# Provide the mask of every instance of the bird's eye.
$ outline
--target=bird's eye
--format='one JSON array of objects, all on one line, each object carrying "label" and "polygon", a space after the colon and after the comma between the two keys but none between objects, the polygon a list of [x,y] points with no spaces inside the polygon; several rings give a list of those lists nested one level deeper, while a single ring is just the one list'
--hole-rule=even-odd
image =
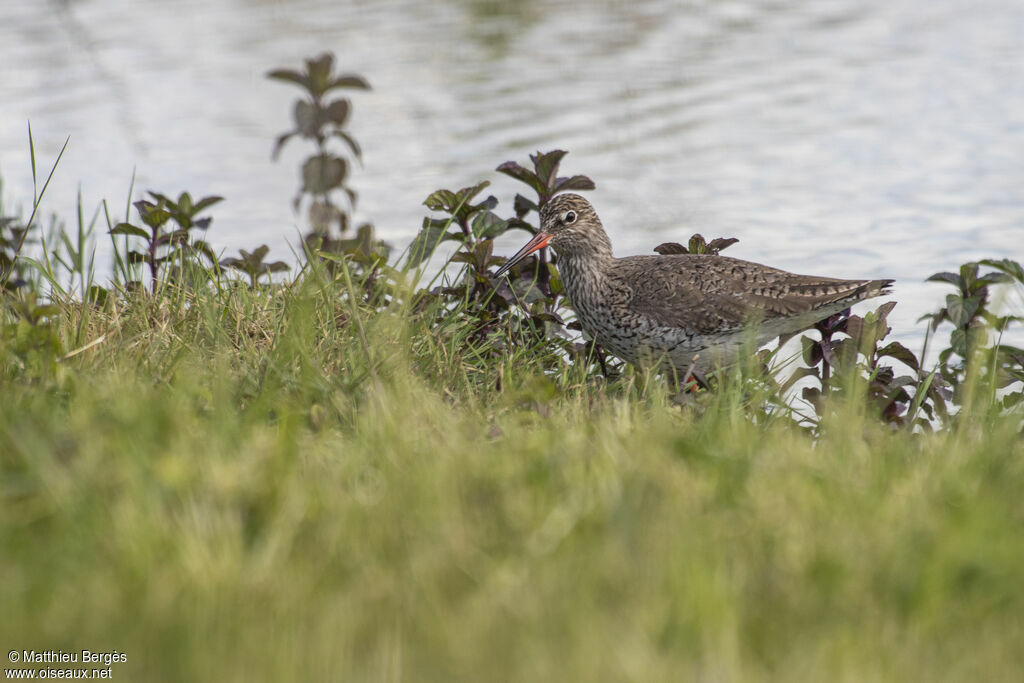
[{"label": "bird's eye", "polygon": [[570,210],[566,212],[563,216],[563,223],[568,225],[573,223],[577,220],[577,216],[576,212]]}]

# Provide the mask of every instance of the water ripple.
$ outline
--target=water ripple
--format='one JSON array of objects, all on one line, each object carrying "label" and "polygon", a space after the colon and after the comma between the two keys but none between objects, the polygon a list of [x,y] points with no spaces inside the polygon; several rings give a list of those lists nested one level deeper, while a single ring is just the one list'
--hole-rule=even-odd
[{"label": "water ripple", "polygon": [[302,0],[194,0],[172,4],[149,0],[69,0],[65,2],[7,3],[0,12],[0,62],[17,66],[0,72],[0,165],[11,197],[30,195],[24,121],[31,118],[41,158],[52,155],[68,133],[73,141],[52,189],[52,209],[70,217],[79,180],[88,202],[106,197],[121,207],[133,167],[139,167],[138,187],[224,194],[210,238],[218,247],[234,249],[264,241],[284,257],[302,222],[288,208],[297,185],[296,167],[306,152],[295,142],[276,165],[269,162],[270,141],[289,124],[290,100],[298,91],[262,78],[266,70],[330,49],[345,69],[366,74],[375,91],[352,94],[356,107],[351,127],[366,151],[365,167],[354,171],[361,217],[373,218],[385,237],[400,245],[414,234],[423,213],[422,200],[433,189],[490,179],[504,203],[520,188],[492,171],[499,162],[541,149],[569,148],[565,172],[590,174],[599,186],[593,197],[620,253],[643,253],[662,240],[685,239],[693,232],[742,238],[729,253],[803,272],[899,278],[897,318],[908,327],[937,301],[942,289],[919,280],[969,258],[998,255],[1024,259],[1024,42],[1024,7],[1011,0],[940,4],[919,0],[871,6],[849,0],[806,3],[742,1],[599,0],[508,3]]}]

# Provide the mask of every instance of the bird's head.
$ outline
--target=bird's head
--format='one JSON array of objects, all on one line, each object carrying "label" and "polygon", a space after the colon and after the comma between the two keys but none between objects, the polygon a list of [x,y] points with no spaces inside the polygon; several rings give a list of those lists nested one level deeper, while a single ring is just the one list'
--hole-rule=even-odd
[{"label": "bird's head", "polygon": [[560,194],[548,201],[541,209],[541,230],[521,249],[506,262],[496,273],[496,277],[500,277],[517,263],[536,251],[546,246],[552,246],[562,258],[591,253],[611,256],[610,244],[601,222],[590,203],[582,196],[575,194]]}]

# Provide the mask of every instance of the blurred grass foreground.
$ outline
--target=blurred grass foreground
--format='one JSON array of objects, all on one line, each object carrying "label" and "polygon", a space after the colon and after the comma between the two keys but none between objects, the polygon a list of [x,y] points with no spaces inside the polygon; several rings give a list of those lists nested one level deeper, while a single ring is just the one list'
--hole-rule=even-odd
[{"label": "blurred grass foreground", "polygon": [[[493,214],[497,198],[474,199],[489,183],[429,195],[429,217],[399,267],[368,225],[350,226],[348,168],[361,150],[345,129],[351,106],[324,98],[327,91],[370,87],[356,75],[333,75],[333,58],[326,55],[268,75],[307,91],[278,147],[293,136],[314,143],[295,202],[310,214],[303,261],[288,278],[263,245],[220,260],[204,239],[217,198],[151,193],[119,222],[101,205],[114,255],[112,282],[97,281],[92,231],[79,210],[77,231],[41,229],[35,215],[46,186],[32,156],[33,211],[25,222],[0,210],[0,637],[8,651],[7,678],[25,651],[123,654],[109,669],[111,679],[133,681],[1012,681],[1024,680],[1024,351],[998,343],[1002,331],[1022,318],[990,311],[989,286],[1024,282],[1024,268],[1009,259],[971,264],[932,277],[954,288],[929,328],[954,328],[934,370],[897,342],[881,346],[891,305],[818,328],[793,376],[818,381],[801,416],[758,368],[744,368],[682,401],[663,379],[606,362],[594,345],[576,343],[557,269],[542,256],[507,282],[492,279],[494,237],[510,229],[537,231],[526,220],[557,192],[595,186],[588,176],[558,177],[561,150],[531,156],[532,170],[509,161],[496,169],[527,184],[537,199],[516,195],[513,219]],[[420,269],[443,241],[460,245],[446,263],[459,274],[417,289]],[[734,241],[693,237],[690,251],[716,251]]]},{"label": "blurred grass foreground", "polygon": [[113,678],[137,681],[224,680],[1015,680],[1024,668],[1024,542],[1024,469],[1018,418],[979,413],[938,434],[895,433],[851,404],[829,417],[816,441],[785,420],[759,425],[743,416],[740,391],[722,388],[699,415],[674,407],[657,383],[616,389],[571,374],[552,380],[523,356],[480,377],[467,370],[460,334],[426,334],[413,316],[371,314],[346,294],[343,278],[309,277],[290,288],[198,290],[181,306],[168,294],[103,307],[64,306],[51,318],[65,350],[14,355],[9,340],[0,355],[2,503],[0,518],[1,641],[10,649],[117,650],[128,656]]}]

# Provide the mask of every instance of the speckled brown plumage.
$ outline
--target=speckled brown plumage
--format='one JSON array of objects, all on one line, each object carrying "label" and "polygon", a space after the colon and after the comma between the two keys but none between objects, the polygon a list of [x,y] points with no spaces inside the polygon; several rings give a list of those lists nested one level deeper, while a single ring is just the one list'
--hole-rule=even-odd
[{"label": "speckled brown plumage", "polygon": [[696,353],[702,356],[696,367],[707,368],[716,362],[727,362],[743,343],[748,325],[756,325],[758,344],[780,335],[798,331],[861,300],[887,293],[892,280],[847,280],[795,274],[751,262],[718,255],[655,255],[614,258],[608,236],[591,204],[580,195],[562,194],[547,202],[541,213],[541,233],[499,270],[499,275],[531,252],[549,243],[558,254],[558,268],[571,304],[586,334],[616,356],[635,364],[660,364],[686,369]]}]

